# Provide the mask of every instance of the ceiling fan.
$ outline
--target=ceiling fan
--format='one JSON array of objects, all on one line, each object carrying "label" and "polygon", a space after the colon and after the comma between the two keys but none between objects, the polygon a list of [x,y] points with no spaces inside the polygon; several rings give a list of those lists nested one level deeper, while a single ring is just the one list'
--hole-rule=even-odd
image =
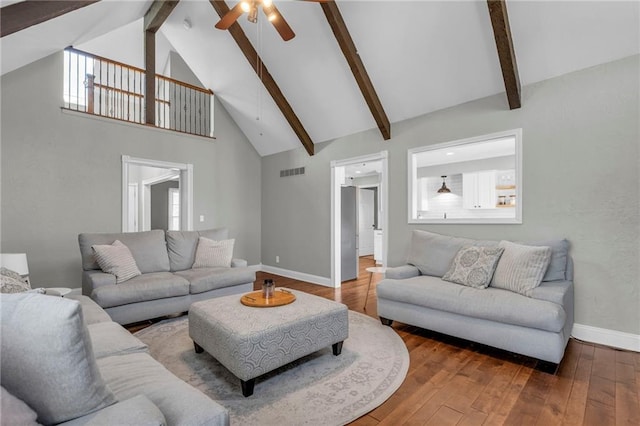
[{"label": "ceiling fan", "polygon": [[[222,17],[215,27],[222,30],[226,30],[234,24],[243,13],[247,13],[247,20],[255,24],[258,19],[258,9],[261,7],[269,22],[271,22],[285,42],[295,37],[295,34],[284,18],[277,9],[272,0],[242,0]],[[325,2],[329,0],[306,0],[304,1]]]}]

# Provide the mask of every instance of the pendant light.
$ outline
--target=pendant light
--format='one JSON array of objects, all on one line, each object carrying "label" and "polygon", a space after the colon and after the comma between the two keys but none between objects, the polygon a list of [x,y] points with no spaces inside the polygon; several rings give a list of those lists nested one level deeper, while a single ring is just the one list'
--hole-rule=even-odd
[{"label": "pendant light", "polygon": [[441,176],[443,180],[442,187],[436,192],[439,193],[450,193],[451,191],[446,185],[445,180],[447,176]]}]

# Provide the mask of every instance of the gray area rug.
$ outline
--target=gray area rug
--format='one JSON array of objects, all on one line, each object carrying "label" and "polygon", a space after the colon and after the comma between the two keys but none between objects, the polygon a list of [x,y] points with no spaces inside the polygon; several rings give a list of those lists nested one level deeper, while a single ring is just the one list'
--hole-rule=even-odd
[{"label": "gray area rug", "polygon": [[341,356],[334,356],[330,347],[326,348],[267,374],[257,378],[254,394],[247,398],[242,396],[239,380],[207,353],[195,354],[192,340],[188,336],[188,317],[165,320],[134,334],[148,345],[152,356],[178,377],[200,390],[230,410],[231,425],[339,425],[346,424],[369,412],[387,400],[403,382],[409,366],[409,354],[403,341],[392,328],[381,325],[378,320],[349,310],[349,337],[344,343]]}]

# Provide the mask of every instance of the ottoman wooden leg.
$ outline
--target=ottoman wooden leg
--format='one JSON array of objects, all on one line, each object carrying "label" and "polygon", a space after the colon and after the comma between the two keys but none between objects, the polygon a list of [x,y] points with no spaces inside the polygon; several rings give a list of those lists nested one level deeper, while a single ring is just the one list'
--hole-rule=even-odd
[{"label": "ottoman wooden leg", "polygon": [[194,341],[194,348],[196,353],[201,353],[205,350],[203,348]]},{"label": "ottoman wooden leg", "polygon": [[336,356],[340,355],[341,353],[342,348],[343,344],[343,341],[342,341],[332,345],[333,355]]},{"label": "ottoman wooden leg", "polygon": [[246,381],[242,380],[241,381],[242,392],[244,397],[248,397],[252,395],[254,391],[255,379],[255,378]]}]

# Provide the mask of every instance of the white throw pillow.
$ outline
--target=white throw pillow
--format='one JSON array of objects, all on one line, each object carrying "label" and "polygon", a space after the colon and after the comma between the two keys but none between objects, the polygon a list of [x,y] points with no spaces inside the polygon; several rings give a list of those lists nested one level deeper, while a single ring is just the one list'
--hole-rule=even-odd
[{"label": "white throw pillow", "polygon": [[491,284],[492,287],[500,288],[516,292],[530,297],[534,288],[539,285],[550,263],[552,251],[550,247],[540,246],[528,246],[514,243],[507,241],[501,241],[498,246],[505,249],[497,265]]},{"label": "white throw pillow", "polygon": [[192,268],[230,267],[233,254],[233,250],[235,239],[231,239],[218,241],[213,240],[203,237],[199,237],[198,245],[196,250],[195,259]]},{"label": "white throw pillow", "polygon": [[112,274],[116,276],[116,283],[121,283],[141,274],[141,273],[128,247],[118,240],[116,240],[110,245],[93,245],[92,248],[97,262],[103,272]]}]

